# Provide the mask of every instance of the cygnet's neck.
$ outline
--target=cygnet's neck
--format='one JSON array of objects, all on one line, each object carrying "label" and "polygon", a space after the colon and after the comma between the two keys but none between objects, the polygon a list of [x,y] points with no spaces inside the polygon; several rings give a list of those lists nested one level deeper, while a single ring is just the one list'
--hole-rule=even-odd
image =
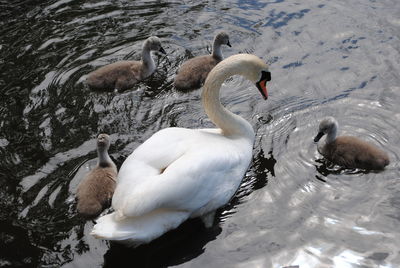
[{"label": "cygnet's neck", "polygon": [[250,123],[241,117],[232,113],[224,107],[222,105],[220,101],[220,89],[223,82],[228,78],[236,74],[243,75],[245,71],[249,69],[247,67],[248,61],[242,61],[236,57],[231,57],[217,65],[209,74],[203,87],[202,102],[206,113],[213,123],[220,128],[225,136],[242,136],[254,140],[254,131]]},{"label": "cygnet's neck", "polygon": [[212,53],[213,57],[218,58],[216,59],[222,60],[223,58],[221,45],[220,41],[218,41],[215,37],[213,44]]},{"label": "cygnet's neck", "polygon": [[327,134],[326,140],[325,143],[327,144],[332,142],[336,139],[337,133],[337,127],[338,126],[334,125]]},{"label": "cygnet's neck", "polygon": [[108,153],[107,149],[105,148],[97,148],[98,160],[98,166],[103,167],[109,167],[114,165],[114,164]]},{"label": "cygnet's neck", "polygon": [[156,68],[155,63],[151,55],[151,51],[149,42],[147,41],[144,42],[142,49],[142,74],[144,79],[146,77],[153,73]]}]

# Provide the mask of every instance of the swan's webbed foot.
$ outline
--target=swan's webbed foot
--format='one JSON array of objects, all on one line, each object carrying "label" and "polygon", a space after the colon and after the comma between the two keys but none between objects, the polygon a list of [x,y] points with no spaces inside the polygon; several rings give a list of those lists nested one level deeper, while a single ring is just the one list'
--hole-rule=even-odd
[{"label": "swan's webbed foot", "polygon": [[200,217],[204,224],[206,228],[211,228],[213,225],[215,217],[216,211],[212,211],[208,213],[203,215]]}]

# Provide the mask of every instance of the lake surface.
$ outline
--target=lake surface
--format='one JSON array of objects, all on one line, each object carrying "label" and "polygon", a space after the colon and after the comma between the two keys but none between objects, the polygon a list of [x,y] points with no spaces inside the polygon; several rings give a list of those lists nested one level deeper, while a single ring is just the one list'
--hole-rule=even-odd
[{"label": "lake surface", "polygon": [[[302,267],[400,267],[400,9],[399,0],[265,1],[246,0],[230,1],[82,1],[76,0],[28,1],[0,1],[0,217],[0,266],[9,267],[280,267],[292,265]],[[255,87],[240,77],[234,77],[223,84],[221,100],[227,108],[250,121],[256,131],[253,160],[238,192],[229,204],[220,210],[214,227],[206,229],[199,220],[193,219],[148,245],[133,249],[91,237],[89,233],[94,223],[76,216],[74,196],[79,180],[96,162],[95,139],[100,132],[109,133],[113,141],[109,153],[119,166],[136,147],[158,130],[171,126],[194,128],[213,127],[200,105],[200,90],[184,94],[174,91],[172,82],[178,67],[188,58],[209,53],[214,34],[221,30],[229,32],[232,48],[223,47],[224,56],[247,52],[257,55],[269,63],[272,77],[269,87],[269,99],[264,101]],[[375,144],[388,152],[391,163],[382,173],[342,169],[327,162],[320,156],[312,140],[316,133],[319,120],[326,116],[335,116],[340,124],[340,133],[357,136]],[[150,35],[158,35],[168,56],[156,56],[159,67],[154,75],[130,90],[122,92],[92,92],[82,82],[90,71],[106,64],[125,59],[139,59],[142,42]]]}]

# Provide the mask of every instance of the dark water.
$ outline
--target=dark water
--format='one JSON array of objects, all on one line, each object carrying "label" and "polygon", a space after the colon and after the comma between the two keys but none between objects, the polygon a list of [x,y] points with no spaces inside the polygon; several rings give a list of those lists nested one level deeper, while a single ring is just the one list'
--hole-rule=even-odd
[{"label": "dark water", "polygon": [[[400,263],[400,29],[400,6],[398,0],[270,1],[82,1],[74,0],[44,1],[0,1],[0,266],[81,267],[149,267],[278,267],[296,265],[302,267],[399,267]],[[201,108],[199,91],[183,94],[172,91],[172,81],[178,66],[188,57],[208,53],[214,33],[223,29],[230,34],[232,48],[223,47],[225,56],[241,52],[254,53],[270,63],[273,80],[270,84],[268,101],[264,102],[255,87],[237,76],[223,86],[222,101],[229,109],[249,120],[253,124],[257,134],[252,164],[239,191],[230,204],[221,209],[214,227],[206,230],[198,220],[191,220],[152,243],[133,250],[120,245],[95,239],[89,235],[94,222],[85,222],[75,214],[74,192],[81,177],[95,162],[95,137],[101,132],[110,133],[113,143],[110,151],[118,166],[142,142],[157,130],[170,126],[197,128],[212,126]],[[341,126],[340,132],[361,137],[380,146],[389,153],[391,164],[381,173],[342,170],[325,162],[317,152],[313,140],[320,117],[335,115]],[[158,57],[159,67],[157,73],[133,89],[122,93],[92,92],[82,84],[84,75],[98,67],[122,59],[138,59],[142,43],[151,34],[161,38],[169,57]]]}]

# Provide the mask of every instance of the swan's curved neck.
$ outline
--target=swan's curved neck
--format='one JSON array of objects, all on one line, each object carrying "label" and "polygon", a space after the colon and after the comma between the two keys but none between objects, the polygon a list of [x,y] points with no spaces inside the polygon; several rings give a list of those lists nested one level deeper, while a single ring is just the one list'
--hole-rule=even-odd
[{"label": "swan's curved neck", "polygon": [[110,157],[106,149],[100,148],[97,149],[98,157],[98,165],[101,167],[108,167],[113,165],[113,162]]},{"label": "swan's curved neck", "polygon": [[151,53],[150,44],[149,46],[148,42],[145,42],[142,49],[142,64],[143,62],[142,69],[143,75],[146,76],[150,75],[155,69],[155,63],[152,57],[150,51]]},{"label": "swan's curved neck", "polygon": [[220,88],[223,82],[228,78],[236,74],[243,74],[243,69],[246,69],[246,66],[242,66],[239,61],[231,61],[227,64],[226,62],[222,62],[215,67],[213,71],[209,73],[208,77],[204,86],[202,97],[202,102],[206,113],[213,123],[220,128],[225,136],[234,136],[238,135],[244,137],[254,140],[254,131],[250,123],[241,117],[232,113],[224,107],[222,105],[220,101]]},{"label": "swan's curved neck", "polygon": [[214,40],[212,51],[212,53],[213,57],[218,58],[216,59],[222,60],[223,58],[221,46],[220,42],[219,42],[216,40]]}]

